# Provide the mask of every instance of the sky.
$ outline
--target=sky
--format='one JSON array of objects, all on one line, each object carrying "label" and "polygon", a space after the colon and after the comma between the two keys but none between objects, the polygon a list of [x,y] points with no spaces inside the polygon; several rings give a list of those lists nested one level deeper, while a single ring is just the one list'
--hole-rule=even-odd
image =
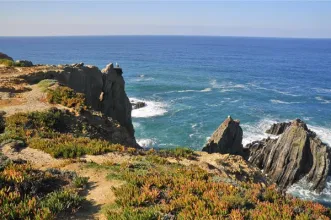
[{"label": "sky", "polygon": [[110,1],[51,1],[47,0],[39,1],[20,1],[12,0],[8,1],[0,0],[0,36],[56,36],[79,35],[197,35],[222,36],[280,37],[327,38],[331,38],[331,1],[271,1],[267,0],[255,1],[176,1],[172,0],[164,1],[160,0],[148,1],[134,0]]}]

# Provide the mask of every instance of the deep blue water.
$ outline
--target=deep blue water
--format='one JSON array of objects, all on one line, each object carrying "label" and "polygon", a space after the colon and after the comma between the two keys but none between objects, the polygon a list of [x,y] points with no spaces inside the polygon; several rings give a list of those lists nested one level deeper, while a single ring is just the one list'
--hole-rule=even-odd
[{"label": "deep blue water", "polygon": [[[44,37],[0,38],[0,50],[17,59],[28,59],[35,63],[58,64],[82,62],[95,65],[102,68],[110,62],[118,62],[123,69],[126,82],[126,90],[129,97],[147,101],[148,107],[132,111],[137,140],[143,145],[161,147],[188,146],[195,149],[200,149],[212,133],[228,115],[240,120],[244,131],[244,143],[265,137],[264,131],[272,122],[301,118],[327,143],[331,145],[331,39],[291,39],[269,38],[217,37],[179,37],[157,36],[110,36],[105,37]],[[329,200],[329,191],[317,198]]]}]

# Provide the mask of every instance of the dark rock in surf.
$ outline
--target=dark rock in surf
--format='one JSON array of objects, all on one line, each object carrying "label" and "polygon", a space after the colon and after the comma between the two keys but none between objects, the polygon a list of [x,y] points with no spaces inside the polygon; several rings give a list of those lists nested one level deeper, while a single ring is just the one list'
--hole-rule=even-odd
[{"label": "dark rock in surf", "polygon": [[136,102],[132,100],[131,99],[132,108],[135,109],[143,108],[144,107],[148,105],[144,102],[142,102],[140,101]]},{"label": "dark rock in surf", "polygon": [[298,119],[296,119],[290,123],[281,136],[277,139],[266,139],[254,142],[246,146],[249,150],[249,161],[259,167],[273,181],[282,189],[284,189],[303,178],[306,177],[308,181],[312,183],[311,189],[320,192],[325,186],[327,177],[330,171],[330,165],[331,153],[330,148],[319,139],[314,132],[310,131],[305,123]]},{"label": "dark rock in surf", "polygon": [[239,124],[241,123],[237,120],[234,120],[229,116],[217,129],[213,134],[206,144],[202,150],[207,152],[210,153],[232,154],[237,155],[243,155],[243,148],[242,143],[243,133],[242,129]]}]

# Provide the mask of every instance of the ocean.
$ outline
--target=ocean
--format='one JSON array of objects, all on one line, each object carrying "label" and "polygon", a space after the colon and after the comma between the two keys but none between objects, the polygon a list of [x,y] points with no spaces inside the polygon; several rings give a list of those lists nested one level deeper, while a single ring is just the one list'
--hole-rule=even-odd
[{"label": "ocean", "polygon": [[[131,100],[141,100],[147,102],[147,107],[132,112],[136,138],[142,146],[159,148],[185,146],[199,151],[214,131],[228,115],[240,120],[244,133],[244,144],[267,137],[264,131],[274,122],[288,121],[297,118],[304,120],[310,129],[316,132],[321,139],[331,146],[331,39],[303,39],[226,37],[160,36],[91,36],[89,37],[0,37],[0,50],[16,59],[25,59],[42,64],[58,64],[83,62],[103,68],[110,62],[117,63],[123,68],[127,94]],[[310,192],[304,182],[296,184],[290,188],[289,192],[299,197],[318,201],[331,206],[331,177],[326,188],[320,195]]]}]

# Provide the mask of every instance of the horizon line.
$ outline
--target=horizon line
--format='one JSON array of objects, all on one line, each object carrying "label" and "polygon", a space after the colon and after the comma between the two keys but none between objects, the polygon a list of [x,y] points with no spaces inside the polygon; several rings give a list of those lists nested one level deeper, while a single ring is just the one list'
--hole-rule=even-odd
[{"label": "horizon line", "polygon": [[27,38],[31,38],[50,37],[48,38],[57,37],[218,37],[222,37],[227,38],[225,37],[234,38],[263,38],[284,39],[324,39],[326,40],[331,39],[331,37],[304,37],[292,36],[294,37],[288,36],[289,37],[283,36],[285,37],[279,36],[251,36],[231,35],[195,35],[175,34],[126,34],[96,35],[90,35],[86,34],[88,35],[24,35],[0,36],[0,38],[18,38],[22,37]]}]

